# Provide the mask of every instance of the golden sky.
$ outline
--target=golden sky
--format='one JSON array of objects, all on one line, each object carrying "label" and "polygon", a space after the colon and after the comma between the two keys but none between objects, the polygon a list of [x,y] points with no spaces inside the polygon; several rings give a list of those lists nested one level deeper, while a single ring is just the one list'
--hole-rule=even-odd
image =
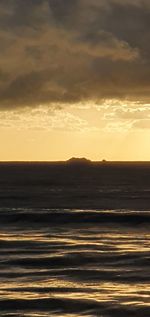
[{"label": "golden sky", "polygon": [[86,157],[96,161],[104,158],[108,160],[150,160],[150,40],[150,0],[66,0],[1,0],[0,5],[0,141],[0,160],[64,160],[73,156]]}]

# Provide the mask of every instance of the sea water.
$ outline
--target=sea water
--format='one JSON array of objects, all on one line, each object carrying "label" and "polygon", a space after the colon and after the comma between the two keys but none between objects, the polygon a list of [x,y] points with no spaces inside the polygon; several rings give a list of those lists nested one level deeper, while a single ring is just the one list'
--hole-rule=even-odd
[{"label": "sea water", "polygon": [[[74,317],[78,316],[129,317],[150,316],[150,222],[148,180],[143,181],[142,187],[138,187],[138,169],[134,187],[130,179],[125,185],[120,175],[115,191],[114,180],[108,184],[99,185],[99,193],[88,194],[92,184],[87,187],[81,178],[80,189],[73,188],[74,184],[68,186],[66,180],[66,187],[60,190],[60,173],[56,167],[57,180],[54,184],[51,180],[52,171],[46,172],[41,181],[37,168],[35,173],[25,166],[16,167],[12,166],[1,166],[1,180],[0,235],[0,316],[25,316],[34,317],[45,316]],[[75,195],[77,199],[77,207],[81,199],[81,205],[88,202],[91,208],[53,208],[54,200],[56,205],[64,203],[69,206],[72,200],[75,206]],[[117,195],[120,206],[125,206],[125,198],[128,194],[127,206],[132,205],[135,209],[129,208],[103,209],[101,205],[111,201],[117,205]],[[68,191],[68,199],[62,202],[63,190],[65,198]],[[138,210],[138,206],[142,206],[142,199],[144,208]],[[92,204],[98,207],[91,209]],[[97,179],[96,186],[100,183]],[[132,203],[128,204],[130,198]]]}]

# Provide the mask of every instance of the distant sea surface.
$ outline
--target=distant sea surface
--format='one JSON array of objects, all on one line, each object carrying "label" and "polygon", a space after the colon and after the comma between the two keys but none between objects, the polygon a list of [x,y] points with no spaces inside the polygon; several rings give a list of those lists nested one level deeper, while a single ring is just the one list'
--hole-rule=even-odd
[{"label": "distant sea surface", "polygon": [[0,316],[23,317],[75,317],[83,316],[90,317],[94,316],[107,317],[150,317],[150,163],[111,163],[107,162],[97,163],[71,163],[0,163]]}]

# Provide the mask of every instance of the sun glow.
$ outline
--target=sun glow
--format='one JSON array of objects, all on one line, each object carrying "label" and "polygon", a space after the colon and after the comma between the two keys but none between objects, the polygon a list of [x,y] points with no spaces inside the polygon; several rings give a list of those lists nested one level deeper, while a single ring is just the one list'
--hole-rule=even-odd
[{"label": "sun glow", "polygon": [[150,134],[150,108],[148,104],[143,105],[136,102],[126,102],[115,100],[100,103],[92,102],[67,105],[53,105],[53,107],[45,106],[40,106],[31,110],[28,106],[22,110],[18,109],[0,112],[0,137],[1,147],[0,160],[47,160],[65,160],[73,156],[83,156],[93,160],[100,160],[104,157],[109,160],[148,160],[150,156],[149,142]]}]

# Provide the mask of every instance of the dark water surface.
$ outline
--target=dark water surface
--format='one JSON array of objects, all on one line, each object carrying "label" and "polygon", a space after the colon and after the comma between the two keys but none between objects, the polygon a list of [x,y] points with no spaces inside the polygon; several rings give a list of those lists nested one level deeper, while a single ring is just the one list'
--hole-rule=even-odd
[{"label": "dark water surface", "polygon": [[0,316],[27,316],[31,317],[48,316],[74,317],[78,316],[129,317],[150,316],[150,164],[114,164],[102,165],[95,164],[88,166],[75,166],[64,164],[1,164],[0,163]]}]

